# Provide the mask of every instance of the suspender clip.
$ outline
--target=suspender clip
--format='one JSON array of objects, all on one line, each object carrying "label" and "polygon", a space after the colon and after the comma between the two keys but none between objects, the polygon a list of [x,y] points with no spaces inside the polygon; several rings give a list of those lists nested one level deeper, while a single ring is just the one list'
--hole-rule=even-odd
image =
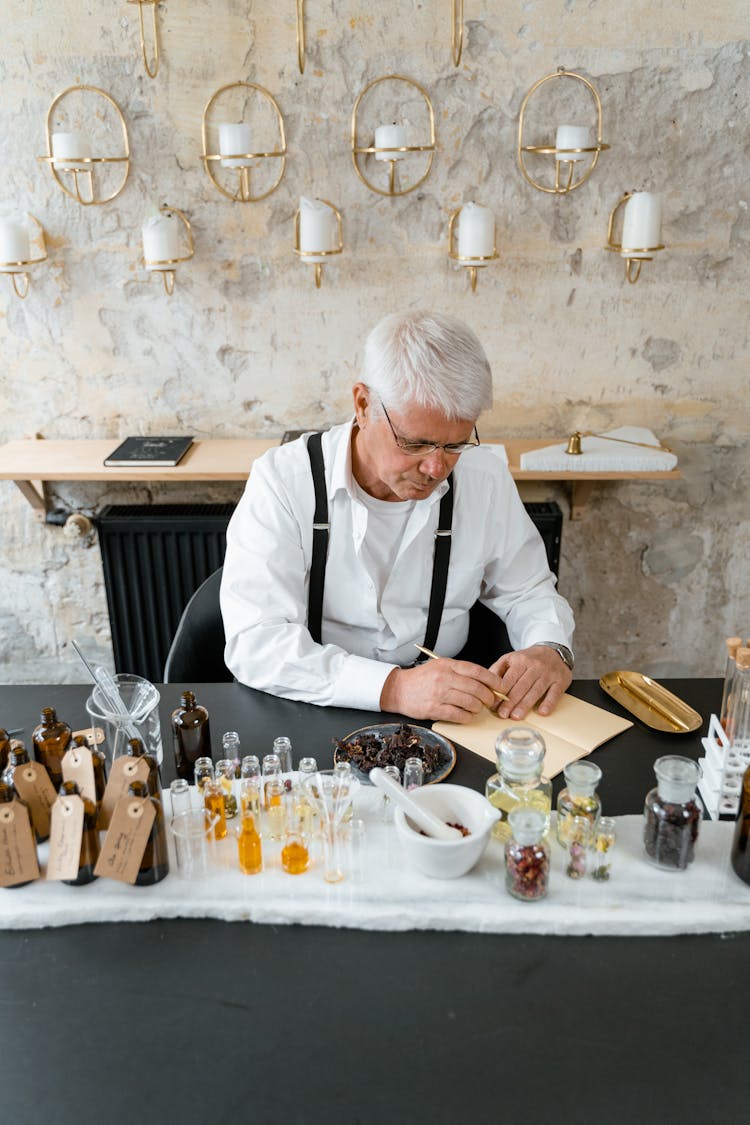
[{"label": "suspender clip", "polygon": [[317,530],[323,530],[327,531],[330,530],[330,523],[316,523],[314,522],[312,526],[314,531]]},{"label": "suspender clip", "polygon": [[445,530],[441,529],[437,529],[435,532],[435,537],[444,536],[450,537],[452,534],[452,530],[450,529]]}]

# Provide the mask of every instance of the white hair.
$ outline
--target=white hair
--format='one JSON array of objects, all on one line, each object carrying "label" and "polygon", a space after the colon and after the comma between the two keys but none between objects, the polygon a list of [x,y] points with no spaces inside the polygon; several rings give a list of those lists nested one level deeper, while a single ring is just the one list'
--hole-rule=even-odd
[{"label": "white hair", "polygon": [[[475,420],[483,410],[492,406],[492,374],[486,355],[475,333],[464,323],[455,317],[421,311],[389,315],[382,319],[369,334],[364,345],[362,380],[386,406],[401,410],[413,404],[439,409],[451,420]],[[372,405],[379,412],[380,403]]]}]

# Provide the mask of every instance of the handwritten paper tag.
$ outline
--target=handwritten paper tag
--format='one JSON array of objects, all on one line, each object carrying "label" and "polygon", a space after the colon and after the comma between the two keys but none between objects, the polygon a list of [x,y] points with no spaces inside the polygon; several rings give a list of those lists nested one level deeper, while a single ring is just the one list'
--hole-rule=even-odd
[{"label": "handwritten paper tag", "polygon": [[112,765],[102,801],[99,817],[99,827],[105,830],[109,827],[115,808],[121,798],[127,796],[128,787],[136,780],[147,784],[149,772],[148,762],[142,757],[136,758],[125,755],[115,759]]},{"label": "handwritten paper tag", "polygon": [[56,799],[57,794],[46,770],[40,763],[30,762],[16,767],[13,777],[13,785],[22,801],[28,806],[32,824],[40,840],[44,840],[48,837],[50,829],[50,810]]},{"label": "handwritten paper tag", "polygon": [[40,874],[33,831],[27,808],[17,800],[0,805],[0,886],[11,887],[39,878]]},{"label": "handwritten paper tag", "polygon": [[97,799],[93,759],[90,749],[84,746],[73,745],[65,754],[62,759],[62,773],[63,781],[72,781],[77,784],[81,795],[96,805]]},{"label": "handwritten paper tag", "polygon": [[95,867],[96,876],[111,878],[131,884],[135,883],[156,815],[156,810],[151,799],[127,796],[118,801],[111,818],[108,832]]},{"label": "handwritten paper tag", "polygon": [[78,737],[84,737],[89,746],[95,745],[99,745],[104,742],[104,730],[100,727],[91,727],[77,731],[73,731],[71,737],[74,741]]},{"label": "handwritten paper tag", "polygon": [[64,795],[59,795],[51,810],[51,818],[49,856],[46,874],[47,880],[73,880],[77,878],[79,869],[84,818],[84,802],[78,794]]}]

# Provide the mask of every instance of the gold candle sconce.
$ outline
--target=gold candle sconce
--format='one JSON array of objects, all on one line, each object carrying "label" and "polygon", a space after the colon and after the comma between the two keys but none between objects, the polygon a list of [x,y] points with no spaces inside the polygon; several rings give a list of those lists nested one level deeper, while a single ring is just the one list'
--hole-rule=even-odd
[{"label": "gold candle sconce", "polygon": [[[194,255],[194,247],[191,224],[185,214],[176,208],[165,203],[153,217],[156,221],[150,229],[147,220],[143,230],[143,242],[144,246],[143,263],[148,271],[161,273],[165,292],[169,296],[173,295],[175,284],[175,268],[178,264],[191,260]],[[184,254],[179,253],[179,230],[169,229],[166,225],[173,215],[178,219],[186,236],[187,248]],[[159,216],[163,217],[160,224]],[[160,255],[151,257],[149,254]]]},{"label": "gold candle sconce", "polygon": [[[460,233],[460,216],[467,206],[476,207],[478,212],[488,212],[487,208],[480,208],[473,203],[454,210],[449,218],[448,237],[448,257],[469,270],[470,287],[472,292],[477,292],[478,269],[485,267],[500,257],[496,247],[494,231],[494,218],[492,224],[492,239],[483,238],[487,245],[480,248],[490,251],[484,254],[462,254],[455,228],[458,219]],[[478,231],[474,240],[475,246],[482,241],[482,234]]]},{"label": "gold candle sconce", "polygon": [[[274,96],[263,87],[254,83],[240,81],[222,86],[211,96],[204,110],[202,122],[202,159],[209,177],[219,192],[232,201],[244,203],[258,202],[271,194],[278,186],[284,174],[287,155],[283,117]],[[225,144],[219,143],[220,153],[209,153],[208,129],[214,125],[210,119],[217,103],[233,90],[246,90],[262,104],[271,107],[275,115],[279,143],[277,148],[260,149],[253,141],[251,146],[245,142],[251,139],[252,130],[249,124],[243,121],[235,124],[227,122],[217,127],[226,132]],[[250,176],[251,169],[256,161],[280,160],[280,168],[277,176],[270,187],[257,193],[252,190]],[[215,166],[237,170],[237,188],[232,192],[222,184],[214,171]],[[237,147],[236,143],[230,143],[232,136],[236,136],[242,143]]]},{"label": "gold candle sconce", "polygon": [[[8,275],[15,294],[22,300],[28,295],[30,281],[28,268],[47,260],[44,228],[32,213],[27,212],[28,218],[32,220],[37,229],[32,239],[24,226],[11,220],[0,220],[0,265],[0,273]],[[42,254],[36,257],[31,257],[31,244],[33,240],[41,246]]]},{"label": "gold candle sconce", "polygon": [[[295,213],[294,221],[295,227],[295,236],[294,251],[301,261],[314,265],[315,288],[320,288],[322,280],[322,272],[325,262],[330,258],[343,253],[343,229],[341,213],[330,201],[323,199],[315,199],[313,203],[321,204],[331,212],[330,217],[335,227],[335,237],[336,245],[328,249],[301,249],[301,216],[302,204],[311,202],[303,199],[300,206]],[[327,241],[324,231],[320,241]]]},{"label": "gold candle sconce", "polygon": [[[353,108],[351,124],[351,146],[354,169],[362,182],[372,191],[382,196],[401,196],[412,192],[424,182],[429,174],[434,158],[436,144],[433,106],[426,90],[415,81],[401,75],[392,74],[371,81],[360,93]],[[418,92],[424,101],[429,122],[429,143],[414,145],[397,142],[405,139],[405,128],[394,121],[392,126],[381,126],[375,131],[376,143],[366,146],[361,144],[358,128],[358,117],[361,104],[368,93],[383,83],[404,83]],[[427,167],[421,177],[408,187],[399,188],[396,184],[396,164],[411,154],[428,153]],[[377,160],[388,163],[390,167],[388,188],[384,190],[370,180],[363,169],[363,158],[373,154]],[[381,145],[377,145],[377,134],[382,130],[395,130],[400,134],[397,138]]]},{"label": "gold candle sconce", "polygon": [[[128,3],[137,4],[139,9],[139,23],[141,52],[144,65],[147,75],[152,79],[156,77],[159,67],[159,39],[156,14],[157,5],[162,0],[127,0]],[[147,47],[144,15],[143,10],[144,6],[150,6],[152,10],[151,31],[152,49],[150,53]],[[152,57],[149,62],[149,53]]]},{"label": "gold candle sconce", "polygon": [[[655,253],[665,249],[665,245],[661,241],[661,204],[658,196],[644,192],[625,192],[612,209],[609,217],[606,250],[617,253],[625,260],[627,281],[634,285],[639,279],[643,261],[652,261]],[[624,207],[621,241],[617,242],[615,238],[614,229],[617,216]]]},{"label": "gold candle sconce", "polygon": [[[130,157],[127,129],[124,117],[117,103],[108,93],[94,86],[82,84],[66,89],[54,99],[49,108],[46,120],[47,154],[37,159],[48,164],[55,180],[66,195],[83,206],[100,205],[109,202],[118,196],[123,189],[129,173]],[[83,131],[61,132],[51,130],[53,115],[63,102],[78,94],[91,94],[95,98],[103,100],[119,121],[123,152],[112,156],[91,155],[90,140]],[[94,172],[97,166],[124,164],[120,181],[115,188],[105,195],[99,196]],[[81,191],[81,180],[86,184],[85,196]],[[70,186],[64,181],[63,176],[70,177]]]},{"label": "gold candle sconce", "polygon": [[[579,187],[589,178],[597,164],[601,152],[609,149],[609,145],[602,141],[602,110],[600,98],[592,83],[579,74],[559,67],[556,72],[547,75],[534,84],[524,98],[519,115],[517,147],[517,158],[522,175],[529,184],[542,192],[559,195],[567,194]],[[558,145],[557,137],[554,145],[532,145],[524,144],[525,115],[532,96],[546,83],[560,79],[574,81],[582,84],[592,98],[596,111],[596,143],[590,143],[591,128],[576,126],[558,126],[557,136],[563,135],[563,131],[569,133],[575,143]],[[525,154],[553,156],[555,164],[554,185],[550,186],[534,178],[526,163]],[[585,165],[577,179],[575,170],[578,163]],[[581,138],[587,134],[586,143],[577,143],[576,133]]]},{"label": "gold candle sconce", "polygon": [[463,47],[464,31],[464,0],[451,0],[451,49],[452,59],[454,67],[458,67],[461,61]]}]

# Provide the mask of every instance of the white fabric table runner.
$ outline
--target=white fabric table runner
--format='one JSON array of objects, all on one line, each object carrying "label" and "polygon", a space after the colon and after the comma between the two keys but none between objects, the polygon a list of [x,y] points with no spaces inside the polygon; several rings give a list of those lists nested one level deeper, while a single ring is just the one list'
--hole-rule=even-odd
[{"label": "white fabric table runner", "polygon": [[258,876],[245,876],[238,870],[236,842],[231,836],[215,846],[209,877],[189,882],[178,875],[174,864],[168,877],[153,887],[133,887],[103,878],[80,888],[40,880],[22,888],[0,889],[0,929],[51,927],[89,922],[142,921],[181,917],[282,924],[292,923],[389,931],[424,930],[571,935],[632,935],[651,936],[750,930],[750,888],[737,878],[728,863],[734,827],[732,823],[703,821],[693,863],[686,872],[665,872],[654,867],[644,858],[641,816],[618,817],[612,879],[601,884],[588,876],[575,882],[564,875],[566,854],[553,842],[549,895],[539,902],[518,902],[505,891],[502,846],[493,840],[473,872],[457,880],[433,880],[405,867],[394,826],[382,823],[378,814],[380,796],[371,788],[361,788],[356,797],[356,814],[365,820],[367,835],[365,873],[361,883],[347,879],[334,886],[324,883],[320,858],[304,875],[291,876],[282,871],[276,854]]}]

